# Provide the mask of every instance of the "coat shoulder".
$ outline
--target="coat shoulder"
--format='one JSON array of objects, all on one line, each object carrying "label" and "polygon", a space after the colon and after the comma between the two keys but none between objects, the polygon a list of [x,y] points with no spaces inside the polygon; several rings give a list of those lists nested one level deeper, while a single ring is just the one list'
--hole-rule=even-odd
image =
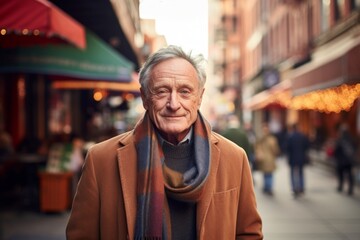
[{"label": "coat shoulder", "polygon": [[212,142],[216,144],[222,151],[225,150],[225,151],[227,150],[233,152],[238,152],[245,153],[244,149],[236,144],[230,140],[226,138],[220,134],[215,132],[212,132],[212,137],[213,141]]},{"label": "coat shoulder", "polygon": [[245,150],[241,147],[219,134],[220,133],[213,132],[212,135],[212,143],[218,148],[221,153],[221,159],[225,160],[238,161],[243,162],[241,161],[247,160],[247,156]]},{"label": "coat shoulder", "polygon": [[129,131],[124,133],[123,133],[103,141],[95,144],[89,148],[88,153],[89,154],[102,154],[107,156],[112,154],[116,155],[117,153],[117,149],[123,146],[130,144],[132,141],[133,131]]}]

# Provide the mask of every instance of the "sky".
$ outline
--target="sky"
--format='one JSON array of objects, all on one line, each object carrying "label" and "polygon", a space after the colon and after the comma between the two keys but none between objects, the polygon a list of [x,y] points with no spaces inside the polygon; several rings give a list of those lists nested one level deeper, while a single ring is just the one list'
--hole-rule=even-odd
[{"label": "sky", "polygon": [[208,43],[208,5],[207,0],[140,0],[140,17],[147,19],[156,19],[156,30],[158,34],[165,36],[167,43],[181,46],[185,50],[203,54],[207,59]]}]

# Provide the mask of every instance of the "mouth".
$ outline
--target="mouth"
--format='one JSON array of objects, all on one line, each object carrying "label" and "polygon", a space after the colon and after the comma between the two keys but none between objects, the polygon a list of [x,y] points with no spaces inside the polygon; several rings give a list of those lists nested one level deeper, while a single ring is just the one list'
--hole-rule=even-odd
[{"label": "mouth", "polygon": [[177,116],[167,115],[165,116],[164,117],[164,118],[172,120],[174,119],[174,120],[184,117],[182,116]]}]

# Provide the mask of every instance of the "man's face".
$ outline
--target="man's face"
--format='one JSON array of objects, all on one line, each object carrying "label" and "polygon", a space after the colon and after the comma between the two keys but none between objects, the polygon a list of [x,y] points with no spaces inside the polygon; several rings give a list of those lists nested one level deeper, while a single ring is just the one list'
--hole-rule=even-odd
[{"label": "man's face", "polygon": [[196,71],[192,65],[186,60],[179,58],[173,58],[160,63],[153,68],[151,78],[148,84],[149,90],[147,96],[144,89],[141,90],[141,94],[144,106],[144,107],[148,112],[151,119],[162,135],[166,140],[175,144],[182,140],[188,132],[191,126],[195,121],[197,117],[197,112],[200,106],[204,89],[200,89]]}]

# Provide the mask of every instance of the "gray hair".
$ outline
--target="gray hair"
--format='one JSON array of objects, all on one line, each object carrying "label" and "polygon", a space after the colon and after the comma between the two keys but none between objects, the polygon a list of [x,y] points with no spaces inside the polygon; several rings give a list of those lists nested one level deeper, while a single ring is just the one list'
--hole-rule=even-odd
[{"label": "gray hair", "polygon": [[184,59],[190,63],[195,69],[197,73],[200,88],[204,87],[206,80],[206,72],[204,64],[205,58],[200,54],[196,55],[192,55],[192,52],[187,53],[180,47],[172,45],[161,49],[149,56],[149,57],[145,62],[141,68],[139,74],[139,79],[142,89],[145,90],[145,93],[148,94],[148,84],[150,80],[151,76],[152,69],[158,64],[166,60],[174,58],[180,58]]}]

